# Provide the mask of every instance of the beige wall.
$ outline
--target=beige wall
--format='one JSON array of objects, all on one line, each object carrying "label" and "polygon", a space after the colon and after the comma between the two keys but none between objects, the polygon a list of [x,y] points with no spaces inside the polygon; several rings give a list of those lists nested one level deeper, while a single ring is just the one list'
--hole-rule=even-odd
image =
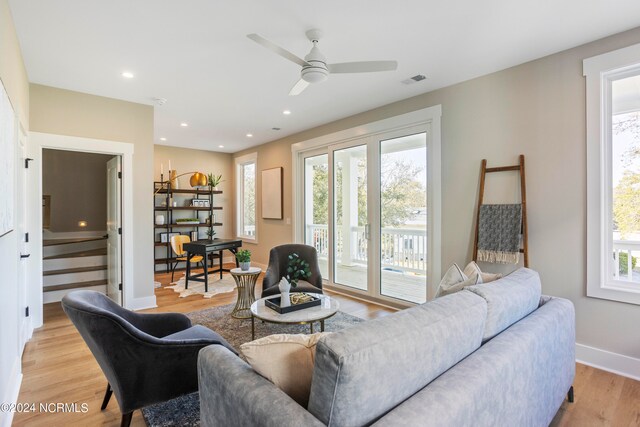
[{"label": "beige wall", "polygon": [[153,136],[154,116],[153,107],[129,102],[34,84],[30,85],[30,127],[32,131],[38,132],[82,137],[130,143],[134,145],[133,163],[134,235],[134,298],[141,298],[153,296],[153,195],[152,189],[153,173]]},{"label": "beige wall", "polygon": [[[53,232],[98,231],[106,231],[107,191],[107,162],[114,156],[108,155],[58,150],[44,149],[42,159],[42,177],[43,195],[51,196],[50,225],[49,230]],[[82,220],[87,222],[87,227],[79,227],[78,222]]]},{"label": "beige wall", "polygon": [[[170,159],[172,167],[180,174],[193,171],[199,171],[206,174],[212,173],[216,175],[222,174],[224,182],[218,188],[224,192],[220,195],[214,195],[213,206],[222,206],[222,211],[214,211],[217,221],[222,223],[222,227],[215,227],[216,237],[223,238],[232,238],[232,213],[231,195],[233,188],[231,184],[232,158],[231,154],[158,145],[154,145],[154,180],[160,181],[160,165],[164,164],[164,180],[168,179],[168,164]],[[190,174],[179,178],[180,188],[185,189],[191,188],[189,184]]]},{"label": "beige wall", "polygon": [[[18,344],[19,324],[17,319],[22,319],[23,304],[20,300],[18,291],[21,287],[18,280],[18,233],[14,231],[0,237],[0,270],[3,276],[3,282],[0,286],[1,297],[0,302],[0,374],[0,402],[13,402],[18,397],[13,394],[20,378],[21,366],[21,349]],[[26,132],[29,128],[29,85],[11,14],[6,0],[0,0],[0,77],[22,127]],[[9,424],[10,413],[3,410],[0,414],[0,425]],[[18,186],[14,185],[14,191],[18,200],[21,196],[18,192]],[[1,191],[6,190],[6,183],[0,183]]]},{"label": "beige wall", "polygon": [[[586,200],[585,83],[582,73],[582,59],[640,42],[640,29],[634,29],[605,39],[505,70],[379,108],[252,149],[234,154],[238,156],[253,151],[258,151],[258,170],[283,165],[285,172],[285,217],[291,217],[291,144],[377,120],[438,104],[442,104],[442,268],[448,267],[452,262],[465,263],[471,258],[475,203],[477,199],[480,160],[487,157],[491,165],[515,164],[519,154],[526,155],[531,267],[540,272],[543,283],[543,292],[571,299],[576,307],[578,343],[640,359],[640,310],[638,306],[586,297]],[[292,240],[292,229],[282,221],[267,221],[258,219],[260,242],[254,249],[256,262],[267,262],[269,247]],[[512,186],[497,182],[490,190],[498,190],[488,196],[494,199],[516,194]]]}]

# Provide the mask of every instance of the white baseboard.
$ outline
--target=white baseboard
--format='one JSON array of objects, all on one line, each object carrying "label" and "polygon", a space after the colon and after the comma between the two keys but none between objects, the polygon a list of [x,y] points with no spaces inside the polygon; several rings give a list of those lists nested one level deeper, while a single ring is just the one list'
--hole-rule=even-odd
[{"label": "white baseboard", "polygon": [[151,296],[139,298],[135,298],[127,303],[127,305],[125,308],[136,311],[139,310],[151,308],[156,308],[157,306],[155,294]]},{"label": "white baseboard", "polygon": [[616,374],[640,381],[640,359],[635,358],[576,343],[576,362]]},{"label": "white baseboard", "polygon": [[[21,370],[21,359],[17,358],[12,371],[11,377],[6,380],[7,388],[7,393],[3,400],[0,403],[17,403],[22,380],[23,376]],[[11,427],[14,411],[0,411],[0,426],[5,427]]]}]

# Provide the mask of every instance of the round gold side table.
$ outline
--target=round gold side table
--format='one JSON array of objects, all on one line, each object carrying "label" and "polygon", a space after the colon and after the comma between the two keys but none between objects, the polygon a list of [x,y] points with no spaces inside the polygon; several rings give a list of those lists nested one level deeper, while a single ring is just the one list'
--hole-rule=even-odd
[{"label": "round gold side table", "polygon": [[248,271],[243,271],[239,268],[233,268],[230,272],[236,283],[238,291],[238,296],[236,304],[231,314],[232,317],[239,319],[248,319],[252,317],[250,308],[255,300],[255,286],[258,278],[262,270],[256,267],[250,267]]}]

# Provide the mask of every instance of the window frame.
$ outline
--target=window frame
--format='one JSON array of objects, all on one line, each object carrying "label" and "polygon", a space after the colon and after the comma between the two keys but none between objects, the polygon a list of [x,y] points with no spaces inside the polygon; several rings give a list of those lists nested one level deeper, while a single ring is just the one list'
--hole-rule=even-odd
[{"label": "window frame", "polygon": [[640,305],[640,287],[614,278],[610,271],[612,264],[609,259],[613,256],[613,232],[612,209],[613,200],[612,181],[612,108],[611,85],[612,81],[640,74],[640,44],[627,47],[583,60],[583,74],[586,78],[586,106],[587,202],[587,296],[615,301]]},{"label": "window frame", "polygon": [[[258,178],[257,169],[258,171],[257,164],[258,157],[257,152],[255,152],[234,158],[235,166],[236,190],[236,201],[235,205],[236,209],[236,237],[244,242],[258,244],[258,220],[257,185]],[[254,190],[255,198],[255,232],[253,236],[249,235],[243,233],[244,224],[243,220],[244,204],[244,177],[243,173],[245,166],[253,164],[255,168]]]}]

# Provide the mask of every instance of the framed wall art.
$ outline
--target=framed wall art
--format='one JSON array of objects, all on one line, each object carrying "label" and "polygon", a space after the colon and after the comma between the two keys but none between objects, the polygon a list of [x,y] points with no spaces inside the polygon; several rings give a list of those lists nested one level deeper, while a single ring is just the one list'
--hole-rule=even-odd
[{"label": "framed wall art", "polygon": [[282,196],[283,190],[283,167],[275,167],[277,168],[267,169],[262,171],[262,189],[261,193],[262,207],[262,219],[283,219],[283,200]]}]

